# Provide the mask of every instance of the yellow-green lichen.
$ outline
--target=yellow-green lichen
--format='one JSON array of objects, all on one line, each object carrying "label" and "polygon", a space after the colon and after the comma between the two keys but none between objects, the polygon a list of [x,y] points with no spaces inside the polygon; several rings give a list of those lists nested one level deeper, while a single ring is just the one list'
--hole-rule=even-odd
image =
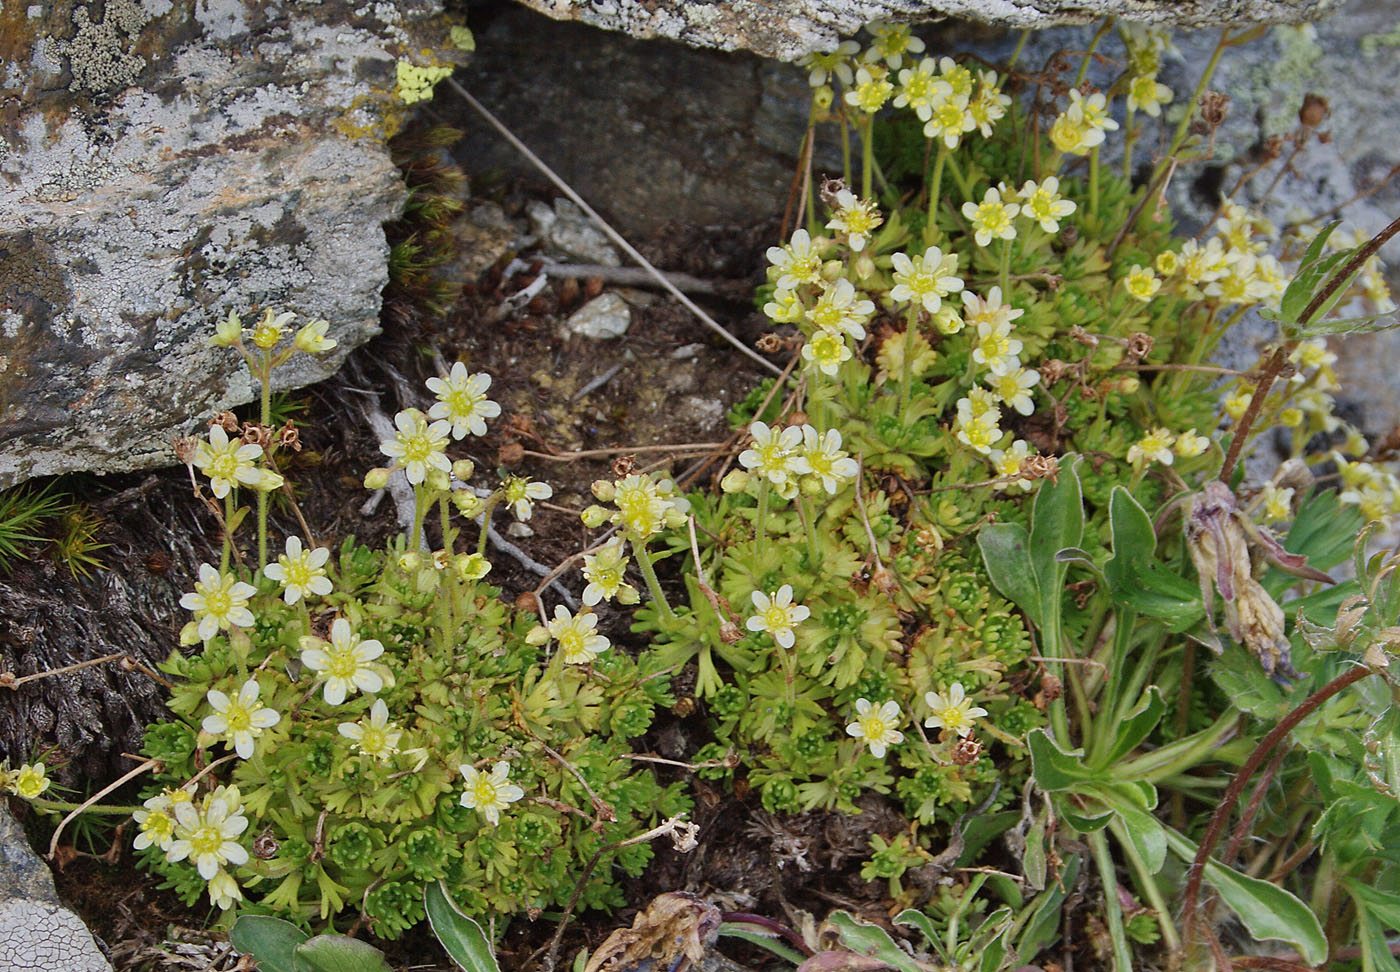
[{"label": "yellow-green lichen", "polygon": [[453,69],[452,65],[432,64],[420,66],[401,58],[396,65],[397,84],[396,95],[407,105],[432,98],[434,85],[452,73]]}]

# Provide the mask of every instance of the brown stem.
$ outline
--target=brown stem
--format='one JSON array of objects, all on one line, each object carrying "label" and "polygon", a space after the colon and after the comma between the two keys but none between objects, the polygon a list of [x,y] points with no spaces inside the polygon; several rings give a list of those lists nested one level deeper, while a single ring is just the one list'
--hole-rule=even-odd
[{"label": "brown stem", "polygon": [[[1300,343],[1296,339],[1285,342],[1276,349],[1265,366],[1248,407],[1238,423],[1223,464],[1219,479],[1228,484],[1243,445],[1273,382],[1280,372],[1288,356]],[[1342,267],[1332,275],[1304,309],[1296,323],[1305,327],[1343,284],[1388,241],[1400,231],[1400,217],[1397,217],[1356,252]]]},{"label": "brown stem", "polygon": [[1313,693],[1278,723],[1259,743],[1229,785],[1221,802],[1212,815],[1189,871],[1183,901],[1183,942],[1190,943],[1193,939],[1201,887],[1206,863],[1225,826],[1230,814],[1249,781],[1276,747],[1293,729],[1326,701],[1346,688],[1372,674],[1372,670],[1364,665],[1357,664]]}]

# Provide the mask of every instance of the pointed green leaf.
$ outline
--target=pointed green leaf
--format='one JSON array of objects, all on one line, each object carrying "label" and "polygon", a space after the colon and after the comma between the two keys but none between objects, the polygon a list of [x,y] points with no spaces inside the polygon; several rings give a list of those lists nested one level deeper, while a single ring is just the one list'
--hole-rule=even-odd
[{"label": "pointed green leaf", "polygon": [[1067,752],[1060,749],[1044,729],[1035,729],[1028,734],[1027,740],[1032,759],[1032,773],[1037,785],[1047,792],[1070,790],[1080,784],[1093,782],[1100,777],[1085,767],[1082,761],[1082,750]]},{"label": "pointed green leaf", "polygon": [[902,972],[930,972],[928,967],[916,961],[900,948],[883,928],[859,921],[846,911],[839,910],[828,915],[827,922],[840,932],[842,943],[851,950],[870,957],[876,957]]},{"label": "pointed green leaf", "polygon": [[424,890],[425,909],[432,929],[452,960],[466,972],[500,972],[493,947],[479,924],[472,918],[462,913],[451,899],[441,881],[427,883]]},{"label": "pointed green leaf", "polygon": [[906,909],[895,916],[893,920],[894,924],[913,928],[919,931],[940,960],[945,963],[951,963],[952,959],[946,952],[942,943],[942,936],[932,922],[928,915],[916,909]]},{"label": "pointed green leaf", "polygon": [[307,972],[310,966],[298,962],[295,956],[295,948],[308,940],[308,934],[296,926],[284,920],[267,916],[244,915],[237,918],[230,932],[230,940],[235,950],[241,955],[249,955],[257,960],[259,967],[269,972]]},{"label": "pointed green leaf", "polygon": [[1343,878],[1341,882],[1349,893],[1355,898],[1358,904],[1371,912],[1385,925],[1392,928],[1400,929],[1400,894],[1381,890],[1350,878]]},{"label": "pointed green leaf", "polygon": [[1106,793],[1104,798],[1113,808],[1116,815],[1115,836],[1131,844],[1135,853],[1146,865],[1149,873],[1158,873],[1166,859],[1167,845],[1165,829],[1153,814],[1124,800],[1116,799],[1114,794]]},{"label": "pointed green leaf", "polygon": [[1077,854],[1071,854],[1065,859],[1063,872],[1050,881],[1049,886],[1029,905],[1030,915],[1025,924],[1025,928],[1016,944],[1016,953],[1027,959],[1033,958],[1057,939],[1062,920],[1061,907],[1068,893],[1068,889],[1074,887],[1079,874],[1080,859]]},{"label": "pointed green leaf", "polygon": [[1026,530],[1018,524],[996,523],[985,526],[979,531],[977,541],[988,575],[999,592],[1009,599],[1029,617],[1033,623],[1039,624],[1041,597],[1030,555],[1030,541]]},{"label": "pointed green leaf", "polygon": [[1345,335],[1376,332],[1392,329],[1400,325],[1400,318],[1391,312],[1346,318],[1319,320],[1298,329],[1297,334],[1303,338],[1336,335]]},{"label": "pointed green leaf", "polygon": [[[1316,966],[1324,962],[1328,953],[1327,939],[1315,914],[1299,899],[1287,891],[1268,882],[1241,874],[1209,858],[1205,867],[1204,880],[1215,889],[1226,904],[1240,919],[1256,940],[1279,940],[1291,945],[1303,956],[1305,964]],[[1192,842],[1169,828],[1164,828],[1171,851],[1188,863],[1195,857],[1196,848]]]},{"label": "pointed green leaf", "polygon": [[1084,520],[1082,491],[1077,469],[1079,460],[1076,455],[1062,458],[1057,481],[1043,481],[1034,500],[1029,541],[1029,554],[1041,603],[1040,618],[1047,618],[1056,610],[1063,595],[1063,584],[1068,565],[1057,561],[1057,553],[1063,549],[1077,547],[1083,540]]}]

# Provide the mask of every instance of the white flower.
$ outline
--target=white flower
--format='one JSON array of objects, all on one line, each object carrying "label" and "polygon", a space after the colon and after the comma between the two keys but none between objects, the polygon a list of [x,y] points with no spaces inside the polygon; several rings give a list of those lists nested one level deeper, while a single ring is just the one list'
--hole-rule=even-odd
[{"label": "white flower", "polygon": [[423,482],[430,467],[449,473],[452,466],[444,451],[448,442],[449,423],[443,419],[429,423],[419,409],[407,409],[395,414],[396,431],[395,439],[381,442],[379,451],[394,459],[394,467],[403,469],[410,483],[418,484]]},{"label": "white flower", "polygon": [[928,138],[941,141],[949,150],[957,148],[962,135],[977,128],[977,121],[968,109],[968,96],[955,93],[935,103],[923,129],[924,135]]},{"label": "white flower", "polygon": [[508,805],[523,798],[525,792],[519,786],[508,782],[509,762],[502,761],[495,764],[487,775],[466,764],[460,765],[459,769],[464,779],[465,789],[460,799],[461,806],[481,812],[492,826],[498,825],[500,811],[506,809]]},{"label": "white flower", "polygon": [[338,345],[337,340],[329,338],[327,334],[329,322],[325,320],[314,320],[301,328],[294,337],[294,346],[299,350],[306,353],[321,353],[332,349]]},{"label": "white flower", "polygon": [[890,292],[890,298],[899,303],[918,303],[931,314],[939,312],[944,297],[962,291],[965,282],[957,274],[958,256],[954,253],[944,254],[938,246],[929,246],[922,256],[916,255],[912,257],[902,252],[896,252],[891,257],[894,286]]},{"label": "white flower", "polygon": [[588,583],[582,595],[583,603],[591,607],[605,600],[616,598],[623,604],[636,604],[639,599],[639,592],[625,581],[625,573],[629,562],[622,537],[614,537],[597,550],[595,554],[585,555],[582,572]]},{"label": "white flower", "polygon": [[384,760],[396,752],[402,733],[388,719],[388,707],[382,699],[376,699],[371,708],[369,717],[357,723],[343,722],[338,725],[339,734],[355,743],[356,748],[361,752],[374,758]]},{"label": "white flower", "polygon": [[1146,435],[1136,444],[1130,447],[1127,454],[1127,459],[1130,464],[1139,467],[1149,462],[1154,461],[1163,465],[1172,465],[1173,461],[1172,447],[1176,437],[1166,428],[1155,428]]},{"label": "white flower", "polygon": [[1039,383],[1040,377],[1039,373],[1033,369],[1025,369],[1018,364],[1008,365],[999,363],[992,371],[986,382],[999,401],[1024,416],[1032,415],[1034,406],[1031,390]]},{"label": "white flower", "polygon": [[932,58],[924,58],[916,65],[899,71],[898,78],[900,86],[893,103],[895,107],[911,107],[922,122],[930,121],[934,104],[939,104],[952,95],[952,88],[947,82],[935,77],[936,65]]},{"label": "white flower", "polygon": [[1059,221],[1077,210],[1076,203],[1062,198],[1059,193],[1059,179],[1054,176],[1048,176],[1038,184],[1032,180],[1026,181],[1017,195],[1022,200],[1021,215],[1037,223],[1046,233],[1055,233],[1059,231]]},{"label": "white flower", "polygon": [[799,65],[809,70],[809,85],[814,88],[825,85],[834,77],[846,85],[851,84],[853,76],[850,60],[860,49],[857,41],[847,40],[840,43],[835,50],[826,52],[813,52],[798,60]]},{"label": "white flower", "polygon": [[1016,237],[1014,219],[1020,210],[1019,204],[1004,202],[999,186],[987,189],[981,203],[965,202],[962,208],[963,215],[970,221],[977,245],[987,247],[993,238],[997,238],[1009,241]]},{"label": "white flower", "polygon": [[227,630],[233,627],[251,627],[256,621],[248,606],[248,599],[257,592],[252,585],[237,581],[232,573],[224,574],[207,564],[201,564],[195,590],[182,596],[180,606],[194,613],[200,639],[208,641],[221,629]]},{"label": "white flower", "polygon": [[814,247],[809,233],[804,229],[799,229],[794,232],[789,244],[781,247],[770,247],[766,253],[767,259],[780,273],[776,285],[777,291],[794,291],[799,285],[820,283],[823,263],[819,250]]},{"label": "white flower", "polygon": [[563,605],[556,605],[553,619],[546,624],[549,635],[559,642],[562,661],[566,664],[589,664],[600,654],[609,649],[610,643],[606,637],[596,632],[597,616],[590,612],[584,612],[574,617]]},{"label": "white flower", "polygon": [[1210,447],[1210,439],[1203,435],[1196,434],[1196,429],[1193,427],[1177,436],[1173,448],[1177,455],[1183,458],[1191,458],[1202,454]]},{"label": "white flower", "polygon": [[883,223],[883,218],[873,202],[857,198],[849,189],[840,189],[836,196],[836,212],[832,219],[826,224],[826,228],[846,234],[849,247],[856,252],[862,250],[875,229]]},{"label": "white flower", "polygon": [[285,542],[285,554],[279,555],[277,564],[268,564],[262,569],[266,577],[283,584],[285,602],[292,605],[309,593],[324,597],[332,592],[332,585],[326,574],[324,567],[330,555],[330,550],[323,546],[310,551],[304,550],[301,538],[291,535]]},{"label": "white flower", "polygon": [[948,690],[946,697],[938,692],[928,691],[925,696],[925,700],[932,713],[925,721],[925,726],[931,728],[941,728],[955,733],[960,737],[965,738],[971,733],[973,720],[988,715],[987,711],[979,706],[971,705],[960,682],[955,682]]},{"label": "white flower", "polygon": [[301,660],[306,667],[321,674],[325,680],[324,699],[330,705],[340,705],[351,691],[377,692],[384,686],[383,678],[371,663],[382,655],[384,650],[380,641],[371,639],[360,640],[345,618],[338,618],[332,623],[330,643],[312,636],[301,637]]},{"label": "white flower", "polygon": [[858,739],[869,747],[871,754],[877,758],[884,758],[887,746],[903,742],[903,733],[894,728],[901,719],[899,705],[893,700],[884,702],[878,709],[868,700],[861,698],[856,701],[856,720],[845,727],[849,735]]},{"label": "white flower", "polygon": [[874,314],[875,308],[873,301],[863,298],[851,282],[843,277],[826,287],[812,308],[807,311],[807,319],[816,328],[849,335],[857,340],[863,339],[866,333],[863,324]]},{"label": "white flower", "polygon": [[232,909],[243,897],[236,880],[225,871],[221,869],[209,880],[208,891],[211,902],[214,906],[224,910]]},{"label": "white flower", "polygon": [[[987,455],[998,477],[1018,476],[1024,460],[1031,456],[1030,447],[1026,441],[1017,439],[1009,450],[993,449]],[[1025,478],[1020,478],[1009,482],[996,483],[993,488],[999,491],[1013,486],[1025,492],[1032,488],[1032,480]]]},{"label": "white flower", "polygon": [[203,720],[202,729],[209,734],[224,737],[226,742],[232,742],[238,757],[245,760],[252,757],[254,750],[254,739],[266,729],[280,722],[280,714],[271,708],[258,707],[260,688],[256,678],[249,678],[240,689],[236,697],[232,698],[215,688],[207,692],[207,701],[215,711]]},{"label": "white flower", "polygon": [[842,333],[818,328],[802,349],[802,358],[828,376],[835,376],[838,372],[840,365],[853,357]]},{"label": "white flower", "polygon": [[515,518],[521,521],[530,519],[533,514],[533,501],[547,499],[553,496],[552,487],[542,481],[531,481],[521,476],[511,475],[505,478],[502,485],[505,501],[510,507]]},{"label": "white flower", "polygon": [[809,465],[811,474],[819,478],[823,487],[828,494],[835,494],[843,481],[852,479],[859,473],[858,463],[841,450],[842,437],[839,431],[833,428],[819,434],[812,425],[803,425],[802,429],[803,441],[803,456]]},{"label": "white flower", "polygon": [[224,864],[242,865],[248,862],[249,854],[236,840],[247,829],[248,821],[242,813],[240,794],[236,787],[220,787],[205,799],[203,807],[198,809],[190,801],[175,804],[176,834],[167,851],[167,858],[171,863],[187,859],[193,860],[201,877],[211,882]]},{"label": "white flower", "polygon": [[487,431],[485,419],[499,417],[501,410],[498,404],[487,399],[486,394],[491,384],[491,375],[484,373],[469,374],[464,364],[458,360],[452,367],[446,379],[435,377],[426,380],[427,388],[434,393],[438,400],[429,411],[429,418],[451,422],[453,439],[462,439],[469,431],[472,435],[484,436]]},{"label": "white flower", "polygon": [[40,796],[49,788],[51,781],[46,774],[44,762],[37,762],[33,764],[22,764],[16,773],[13,788],[16,794],[26,799],[34,799]]},{"label": "white flower", "polygon": [[797,451],[803,439],[801,428],[790,426],[781,430],[772,429],[763,421],[755,421],[749,426],[754,445],[740,454],[739,461],[747,469],[752,469],[767,477],[772,484],[780,486],[786,483],[790,477],[811,472],[809,464]]},{"label": "white flower", "polygon": [[994,372],[1005,372],[1019,367],[1019,356],[1023,347],[1023,342],[1012,336],[1012,323],[1005,321],[990,323],[980,320],[977,325],[978,331],[978,339],[973,351],[972,357],[975,362],[986,365]]},{"label": "white flower", "polygon": [[1173,95],[1171,88],[1157,81],[1155,74],[1144,74],[1131,78],[1127,100],[1130,107],[1136,110],[1140,110],[1153,117],[1159,117],[1163,105],[1171,102]]},{"label": "white flower", "polygon": [[784,584],[771,596],[759,591],[752,592],[751,599],[757,614],[747,619],[746,626],[750,631],[768,633],[782,648],[791,649],[796,641],[793,631],[795,625],[810,617],[810,608],[792,603],[793,591],[791,585]]},{"label": "white flower", "polygon": [[145,801],[142,809],[134,812],[133,817],[140,830],[133,842],[133,847],[138,851],[154,844],[162,851],[168,851],[175,838],[175,804],[189,802],[191,798],[190,790],[182,789],[167,789]]},{"label": "white flower", "polygon": [[261,473],[253,462],[264,454],[262,447],[254,443],[244,443],[240,438],[230,441],[224,428],[219,425],[210,426],[208,441],[201,439],[197,441],[192,463],[210,479],[211,490],[216,498],[225,498],[232,488],[240,484],[255,485],[261,477]]}]

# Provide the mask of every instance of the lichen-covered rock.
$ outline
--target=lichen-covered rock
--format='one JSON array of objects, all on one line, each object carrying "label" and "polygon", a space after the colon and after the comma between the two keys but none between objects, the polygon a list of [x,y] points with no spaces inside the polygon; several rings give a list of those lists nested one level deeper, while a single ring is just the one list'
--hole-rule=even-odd
[{"label": "lichen-covered rock", "polygon": [[1332,0],[1202,0],[1186,3],[1175,0],[778,0],[605,0],[521,0],[525,4],[558,20],[574,20],[644,38],[665,37],[698,47],[751,51],[789,61],[815,50],[829,49],[864,25],[878,21],[910,22],[953,17],[1013,27],[1038,27],[1083,23],[1105,17],[1192,27],[1248,23],[1299,23],[1316,19],[1332,5]]},{"label": "lichen-covered rock", "polygon": [[450,63],[449,25],[437,0],[360,4],[334,0],[283,8],[246,0],[108,0],[104,3],[6,4],[0,23],[0,148],[0,487],[33,476],[77,470],[108,472],[169,462],[169,439],[205,414],[252,399],[254,387],[235,355],[206,344],[215,318],[267,305],[329,320],[338,349],[317,359],[298,354],[274,379],[279,387],[295,387],[326,376],[348,352],[378,332],[379,291],[388,277],[382,222],[396,217],[406,195],[384,141],[405,116],[403,58],[429,69]]},{"label": "lichen-covered rock", "polygon": [[0,804],[0,968],[10,972],[110,972],[110,966],[81,920],[60,902],[49,870],[28,845],[24,831]]}]

